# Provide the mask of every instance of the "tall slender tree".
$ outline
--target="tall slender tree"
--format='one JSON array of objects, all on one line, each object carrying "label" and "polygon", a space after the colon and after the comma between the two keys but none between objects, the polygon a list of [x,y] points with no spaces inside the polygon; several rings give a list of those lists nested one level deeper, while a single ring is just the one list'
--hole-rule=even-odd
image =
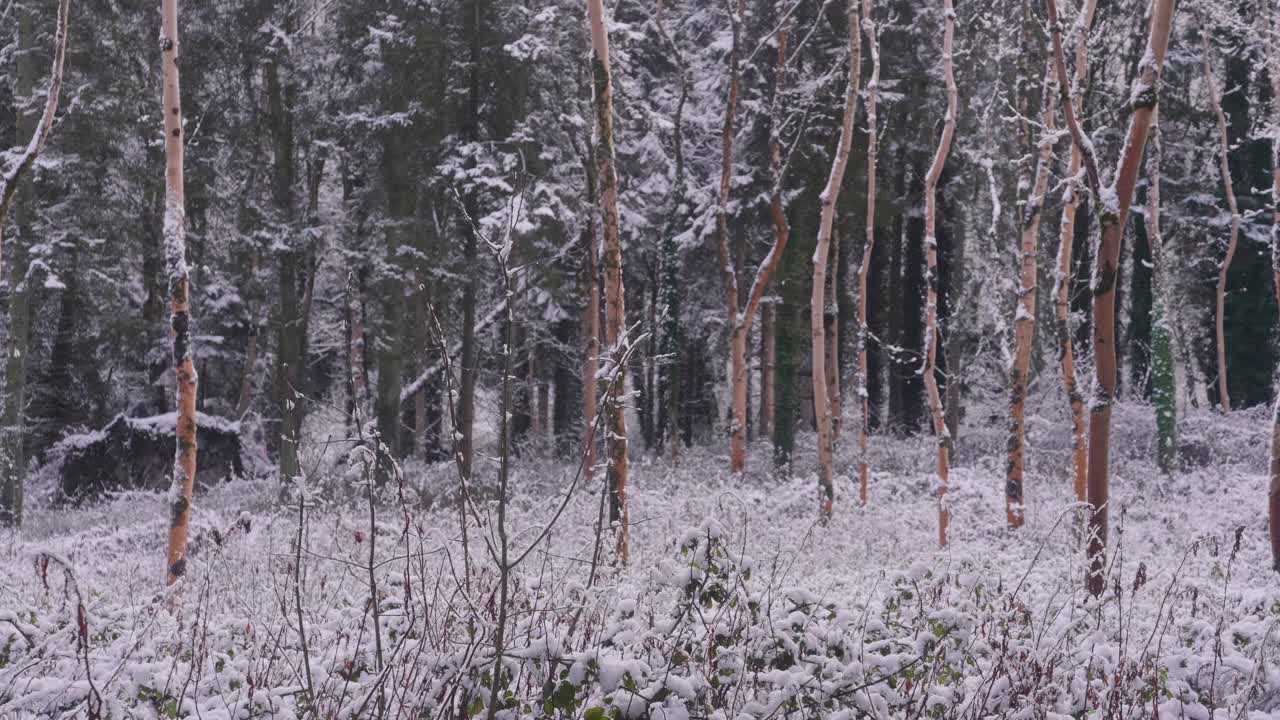
[{"label": "tall slender tree", "polygon": [[[306,362],[306,312],[305,289],[308,261],[296,238],[287,236],[280,245],[278,273],[278,305],[280,309],[277,336],[276,397],[280,419],[278,463],[282,493],[300,474],[299,448],[305,406],[301,396]],[[268,130],[272,144],[272,159],[270,192],[272,204],[280,224],[290,233],[296,222],[295,184],[296,180],[296,146],[294,110],[297,98],[297,89],[287,66],[287,44],[273,40],[263,71],[265,89]],[[290,14],[283,27],[284,32],[290,32],[294,21]]]},{"label": "tall slender tree", "polygon": [[[1085,432],[1084,398],[1077,385],[1070,301],[1076,216],[1086,187],[1079,179],[1082,170],[1083,154],[1079,145],[1072,143],[1059,234],[1059,243],[1054,281],[1054,293],[1056,300],[1055,319],[1061,369],[1072,420],[1073,486],[1077,502],[1086,502],[1087,448]],[[1088,75],[1088,39],[1098,0],[1084,0],[1075,24],[1075,65],[1074,78],[1068,93],[1060,93],[1062,103],[1071,103],[1071,109],[1077,117],[1081,117]],[[1059,84],[1067,82],[1059,76]]]},{"label": "tall slender tree", "polygon": [[1151,153],[1148,159],[1147,220],[1147,236],[1153,268],[1153,295],[1151,312],[1152,334],[1152,398],[1156,413],[1157,437],[1157,464],[1164,473],[1171,473],[1175,468],[1177,456],[1177,393],[1174,369],[1174,325],[1172,321],[1169,301],[1172,288],[1169,279],[1170,270],[1161,228],[1160,190],[1162,153],[1161,132],[1158,109],[1153,114],[1150,138]]},{"label": "tall slender tree", "polygon": [[1015,334],[1013,359],[1009,373],[1011,422],[1009,435],[1006,486],[1007,523],[1013,528],[1022,527],[1024,520],[1025,434],[1025,408],[1035,330],[1036,317],[1038,268],[1037,263],[1039,231],[1048,184],[1052,148],[1055,137],[1054,122],[1055,107],[1051,90],[1052,64],[1047,62],[1043,85],[1041,122],[1042,126],[1038,141],[1038,154],[1033,183],[1021,212],[1020,277],[1014,321]]},{"label": "tall slender tree", "polygon": [[[598,378],[600,351],[600,329],[599,254],[596,218],[593,213],[585,222],[582,232],[585,260],[580,283],[584,299],[581,319],[583,406],[583,446],[585,474],[590,478],[594,473],[598,440],[593,430],[598,409]],[[593,208],[597,205],[596,169],[594,153],[588,137],[586,156],[584,164],[589,206]]]},{"label": "tall slender tree", "polygon": [[823,519],[831,516],[834,495],[833,480],[833,420],[828,385],[825,318],[827,289],[826,274],[836,209],[845,172],[852,147],[860,79],[861,40],[857,4],[850,2],[848,10],[848,31],[849,65],[839,142],[826,184],[820,196],[821,210],[817,244],[813,259],[814,266],[810,314],[813,398],[818,435],[820,514]]},{"label": "tall slender tree", "polygon": [[1215,320],[1219,400],[1224,414],[1230,414],[1231,407],[1228,383],[1225,331],[1225,304],[1228,273],[1237,248],[1239,231],[1242,218],[1236,199],[1229,163],[1230,144],[1228,139],[1226,117],[1222,103],[1221,91],[1213,72],[1211,50],[1207,31],[1202,38],[1202,59],[1204,79],[1217,124],[1219,171],[1230,216],[1230,233],[1224,257],[1219,267],[1216,291],[1216,311]]},{"label": "tall slender tree", "polygon": [[184,137],[180,90],[177,0],[161,0],[161,50],[163,85],[162,106],[165,147],[165,206],[163,232],[171,318],[172,354],[176,378],[176,449],[172,482],[169,494],[169,524],[167,562],[167,584],[172,584],[184,576],[186,569],[189,516],[196,469],[196,406],[197,378],[193,362],[190,333],[189,277],[186,262],[186,247],[184,175]]},{"label": "tall slender tree", "polygon": [[737,272],[731,245],[729,222],[729,203],[732,177],[736,114],[741,90],[741,39],[745,0],[728,4],[731,30],[731,43],[728,57],[729,77],[721,136],[721,166],[716,217],[717,225],[717,251],[724,287],[724,292],[730,330],[732,418],[730,460],[731,472],[741,472],[745,467],[747,399],[745,353],[746,335],[739,332],[740,303]]},{"label": "tall slender tree", "polygon": [[1076,118],[1070,101],[1063,47],[1055,0],[1045,0],[1051,33],[1059,91],[1073,143],[1080,148],[1093,201],[1098,209],[1100,239],[1092,281],[1093,293],[1093,334],[1096,388],[1090,416],[1087,495],[1092,511],[1088,530],[1089,591],[1099,596],[1105,587],[1105,559],[1108,536],[1110,423],[1117,382],[1115,315],[1115,298],[1119,267],[1120,245],[1153,114],[1158,102],[1159,83],[1173,19],[1174,0],[1153,0],[1147,43],[1132,86],[1129,102],[1132,112],[1124,146],[1111,185],[1102,189],[1093,147]]},{"label": "tall slender tree", "polygon": [[658,443],[670,442],[670,458],[675,462],[679,456],[679,416],[681,363],[680,359],[681,333],[680,312],[681,290],[680,278],[681,262],[676,236],[685,200],[684,112],[692,89],[693,82],[684,54],[667,30],[664,20],[664,0],[657,0],[655,24],[664,43],[670,51],[679,75],[680,92],[672,120],[673,129],[672,148],[674,170],[670,196],[670,214],[662,235],[660,292],[661,316],[659,351],[662,359],[659,371],[659,389],[657,433]]},{"label": "tall slender tree", "polygon": [[[1271,243],[1272,267],[1277,303],[1280,307],[1280,3],[1264,3],[1268,16],[1264,29],[1266,57],[1271,85],[1271,110],[1272,212]],[[1272,414],[1272,435],[1268,508],[1269,528],[1274,569],[1280,573],[1280,391],[1276,391]]]},{"label": "tall slender tree", "polygon": [[949,512],[947,497],[951,440],[937,383],[936,368],[937,347],[940,340],[938,325],[939,284],[938,280],[936,222],[936,189],[949,154],[956,124],[957,94],[953,61],[953,42],[955,15],[952,0],[943,0],[944,36],[942,50],[942,63],[947,95],[947,109],[942,133],[925,180],[925,219],[924,238],[926,265],[926,300],[923,344],[925,360],[923,370],[924,382],[937,440],[937,458],[939,526],[939,546],[947,547],[949,533]]},{"label": "tall slender tree", "polygon": [[861,26],[865,33],[872,64],[870,77],[866,87],[867,129],[867,185],[865,239],[862,257],[858,272],[857,351],[858,355],[855,393],[860,404],[859,459],[859,486],[860,502],[865,506],[869,499],[868,477],[869,473],[867,456],[870,430],[870,404],[868,388],[868,332],[867,315],[869,299],[868,282],[875,241],[876,193],[876,181],[878,150],[878,106],[880,75],[880,56],[878,31],[874,21],[873,10],[874,0],[862,0]]},{"label": "tall slender tree", "polygon": [[[478,368],[476,313],[478,286],[478,229],[473,222],[467,222],[464,254],[466,273],[462,302],[463,319],[457,416],[458,450],[462,474],[469,479],[472,475],[474,456],[474,429],[476,410],[476,379]],[[464,27],[468,40],[468,70],[467,113],[464,123],[463,133],[467,141],[474,144],[480,141],[481,81],[482,22],[485,9],[485,0],[469,0],[464,7]],[[478,190],[473,189],[464,199],[465,214],[478,222],[479,212]]]},{"label": "tall slender tree", "polygon": [[[37,125],[30,131],[30,138],[22,151],[9,166],[0,168],[4,172],[0,179],[0,259],[3,258],[3,232],[7,217],[20,184],[31,173],[53,127],[60,99],[67,44],[70,0],[60,0],[58,5],[53,57],[44,108]],[[29,11],[19,10],[23,15],[19,22],[20,33],[28,38],[33,31]],[[4,267],[0,261],[0,271]]]},{"label": "tall slender tree", "polygon": [[606,368],[621,386],[612,388],[609,395],[606,446],[608,461],[606,477],[610,498],[610,520],[616,530],[616,557],[624,566],[629,560],[629,516],[627,500],[628,463],[626,422],[624,400],[625,375],[620,367],[614,372],[615,366],[623,361],[625,337],[625,313],[617,179],[613,130],[612,87],[608,33],[605,22],[603,0],[587,0],[593,54],[592,63],[593,93],[596,121],[595,154],[599,200],[603,231],[603,267],[605,279],[605,346]]},{"label": "tall slender tree", "polygon": [[[11,262],[9,310],[10,319],[6,350],[4,411],[0,421],[0,526],[21,526],[24,512],[26,456],[25,424],[27,351],[30,317],[30,287],[25,248],[21,248],[18,262]],[[2,240],[8,213],[31,172],[53,126],[59,102],[68,34],[70,0],[59,0],[54,49],[44,110],[38,122],[32,125],[32,118],[22,113],[18,119],[18,132],[31,134],[27,145],[10,166],[1,168],[0,185],[0,253],[3,253]],[[31,56],[35,21],[29,8],[20,7],[18,22],[17,92],[26,95],[33,89],[35,71]],[[20,225],[29,226],[24,213]]]}]

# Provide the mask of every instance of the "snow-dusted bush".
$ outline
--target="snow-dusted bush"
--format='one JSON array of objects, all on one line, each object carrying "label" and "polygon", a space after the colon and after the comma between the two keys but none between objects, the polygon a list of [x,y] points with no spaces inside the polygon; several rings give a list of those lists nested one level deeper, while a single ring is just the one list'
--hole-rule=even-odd
[{"label": "snow-dusted bush", "polygon": [[[1238,593],[1230,585],[1241,533],[1197,541],[1185,555],[1210,555],[1221,585],[1203,590],[1173,578],[1162,586],[1149,582],[1145,564],[1131,570],[1113,562],[1108,593],[1098,601],[1065,587],[1055,592],[1033,587],[1031,563],[1016,583],[991,578],[973,561],[916,563],[854,599],[781,586],[783,557],[762,568],[744,554],[745,536],[709,519],[678,538],[644,583],[589,588],[527,574],[517,579],[509,611],[514,620],[501,664],[493,656],[496,573],[476,566],[465,579],[425,560],[433,551],[396,527],[378,524],[371,535],[352,534],[348,577],[311,571],[304,614],[294,608],[288,568],[268,584],[269,596],[233,602],[213,587],[234,571],[266,574],[268,568],[228,565],[259,553],[260,536],[246,517],[205,539],[206,573],[185,588],[176,613],[163,596],[131,604],[84,587],[65,558],[40,554],[33,571],[43,599],[33,607],[0,613],[0,717],[221,718],[358,717],[437,718],[486,716],[496,696],[498,717],[611,718],[805,718],[1150,717],[1266,717],[1280,709],[1280,590]],[[378,540],[386,553],[375,594],[356,581],[366,543]],[[289,566],[296,556],[283,552],[264,561]]]}]

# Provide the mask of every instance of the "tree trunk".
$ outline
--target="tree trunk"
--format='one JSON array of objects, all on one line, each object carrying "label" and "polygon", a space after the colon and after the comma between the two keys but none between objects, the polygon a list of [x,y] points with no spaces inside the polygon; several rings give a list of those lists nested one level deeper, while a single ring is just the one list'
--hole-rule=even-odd
[{"label": "tree trunk", "polygon": [[832,458],[833,447],[832,410],[828,393],[825,319],[827,286],[826,277],[828,254],[833,232],[834,218],[845,171],[852,146],[860,77],[861,40],[856,3],[850,3],[848,14],[849,69],[839,142],[826,185],[821,195],[821,210],[817,244],[813,258],[814,266],[810,307],[813,402],[818,438],[820,516],[824,521],[831,516],[834,496]]},{"label": "tree trunk", "polygon": [[[276,375],[278,408],[280,415],[279,450],[278,464],[282,491],[300,474],[299,451],[300,434],[304,409],[301,390],[305,360],[305,320],[304,316],[306,264],[304,253],[296,247],[294,239],[287,239],[279,260],[278,289],[279,319]],[[279,221],[292,228],[295,217],[294,189],[295,173],[295,155],[293,114],[295,90],[292,84],[282,80],[279,60],[272,58],[264,69],[270,135],[274,144],[271,190],[272,202],[279,214]]]},{"label": "tree trunk", "polygon": [[661,283],[662,323],[659,352],[663,359],[659,371],[658,421],[656,430],[658,447],[662,447],[664,442],[670,442],[670,457],[674,464],[678,459],[681,440],[680,425],[681,348],[680,329],[680,258],[675,236],[682,215],[685,192],[685,175],[683,145],[683,113],[693,84],[683,55],[663,24],[663,0],[657,0],[656,27],[670,50],[680,74],[680,92],[673,119],[673,145],[674,179],[670,196],[670,215],[662,237]]},{"label": "tree trunk", "polygon": [[553,336],[557,350],[554,363],[551,418],[556,457],[576,460],[581,457],[580,439],[585,427],[582,416],[581,399],[582,372],[581,357],[578,347],[578,322],[567,314],[553,325]]},{"label": "tree trunk", "polygon": [[540,441],[545,441],[550,431],[550,385],[546,380],[538,379],[536,389],[536,399],[535,432]]},{"label": "tree trunk", "polygon": [[[414,271],[413,304],[413,352],[418,357],[428,357],[428,349],[424,330],[428,327],[428,316],[427,281],[420,267]],[[414,436],[413,451],[415,455],[430,461],[432,452],[428,441],[431,431],[431,421],[428,410],[429,401],[427,388],[425,384],[413,393]]]},{"label": "tree trunk", "polygon": [[[466,229],[465,260],[467,272],[462,301],[463,318],[459,388],[457,407],[457,450],[460,474],[469,480],[472,476],[474,450],[475,392],[478,356],[476,338],[477,266],[477,229],[469,222]],[[468,114],[466,120],[465,135],[470,142],[479,141],[480,105],[480,84],[481,24],[483,12],[483,0],[470,0],[465,10],[464,29],[469,39],[469,68]],[[479,208],[476,190],[471,190],[464,200],[465,211],[472,220],[478,222]]]},{"label": "tree trunk", "polygon": [[[648,299],[645,317],[645,325],[648,335],[645,341],[645,352],[643,366],[644,378],[643,415],[646,428],[646,451],[660,446],[659,431],[657,427],[658,408],[660,401],[656,380],[656,369],[658,350],[657,342],[661,331],[658,324],[659,290],[659,272],[657,266],[651,266]],[[545,391],[545,385],[539,386]]]},{"label": "tree trunk", "polygon": [[594,475],[598,438],[594,430],[598,403],[600,340],[599,256],[594,209],[597,205],[596,170],[593,151],[588,140],[588,158],[586,164],[586,173],[588,202],[593,211],[588,217],[583,232],[583,239],[587,260],[581,283],[586,300],[582,316],[581,339],[583,346],[582,368],[583,432],[584,475],[588,480]]},{"label": "tree trunk", "polygon": [[[31,134],[28,143],[7,174],[0,179],[0,259],[2,255],[3,231],[8,213],[22,180],[32,169],[52,129],[59,103],[68,34],[70,0],[59,0],[55,33],[54,50],[44,110],[38,122],[32,127],[29,118],[24,117],[18,121],[19,137],[24,134]],[[22,52],[16,62],[18,66],[18,82],[14,89],[23,97],[29,96],[34,82],[34,68],[30,60]],[[30,10],[19,8],[19,45],[30,51],[34,32]]]},{"label": "tree trunk", "polygon": [[236,419],[244,419],[252,406],[254,381],[259,348],[259,338],[261,326],[258,320],[257,313],[256,293],[252,292],[256,279],[258,264],[258,253],[256,249],[251,250],[247,275],[249,279],[245,293],[249,298],[246,303],[249,326],[246,340],[244,365],[241,375],[241,381],[236,406],[235,415]]},{"label": "tree trunk", "polygon": [[1224,191],[1231,217],[1229,240],[1224,258],[1219,269],[1216,291],[1216,343],[1219,399],[1224,415],[1229,415],[1231,410],[1226,359],[1225,328],[1225,304],[1227,277],[1237,246],[1241,215],[1237,204],[1230,172],[1229,159],[1230,148],[1220,89],[1213,75],[1208,34],[1203,33],[1203,72],[1211,103],[1216,116],[1219,144],[1219,167]]},{"label": "tree trunk", "polygon": [[873,0],[862,0],[862,23],[872,61],[871,76],[866,87],[867,129],[867,185],[865,239],[861,263],[858,270],[857,359],[856,396],[860,404],[859,463],[859,488],[861,505],[866,505],[869,500],[868,478],[869,474],[867,455],[870,430],[870,405],[868,389],[868,280],[875,243],[876,181],[878,150],[878,101],[880,62],[878,31],[873,19]]},{"label": "tree trunk", "polygon": [[[633,382],[633,391],[630,397],[637,417],[641,439],[645,450],[649,450],[653,447],[652,418],[649,411],[652,389],[646,369],[650,355],[647,339],[632,352],[628,364],[628,376]],[[632,316],[624,327],[639,327],[641,334],[650,333],[652,325],[648,322],[647,299],[650,294],[650,286],[642,282],[632,286],[633,298],[639,299],[631,305]]]},{"label": "tree trunk", "polygon": [[605,24],[603,0],[587,0],[590,20],[593,55],[593,88],[597,128],[595,158],[597,167],[603,234],[603,260],[605,279],[605,342],[607,350],[609,376],[614,378],[608,401],[608,429],[606,444],[608,457],[607,484],[610,491],[610,519],[616,530],[616,552],[618,561],[625,566],[629,561],[629,516],[627,502],[628,459],[625,409],[624,334],[625,310],[613,125],[612,90],[608,36]]},{"label": "tree trunk", "polygon": [[[16,197],[17,242],[13,244],[9,263],[8,334],[5,350],[5,392],[2,424],[3,440],[0,488],[0,525],[20,527],[23,521],[27,457],[25,451],[25,423],[27,371],[26,361],[30,344],[31,284],[25,281],[29,267],[29,246],[33,239],[32,218],[32,191],[29,182],[12,181],[6,176],[2,190],[7,200],[0,204],[0,210],[7,209]],[[30,97],[35,81],[33,54],[35,24],[32,9],[19,5],[17,39],[15,97]],[[18,134],[34,133],[34,117],[19,112],[16,120]],[[5,219],[0,212],[0,233]]]},{"label": "tree trunk", "polygon": [[830,252],[832,256],[828,262],[828,276],[827,301],[824,308],[824,343],[827,396],[828,406],[831,418],[831,439],[833,452],[838,441],[842,416],[839,354],[839,287],[840,235],[833,230]]},{"label": "tree trunk", "polygon": [[955,15],[952,0],[943,0],[944,12],[944,35],[942,53],[943,68],[947,91],[947,110],[943,132],[925,180],[925,220],[926,291],[925,326],[923,342],[925,358],[924,381],[938,444],[937,459],[940,546],[946,547],[948,543],[949,511],[946,498],[949,469],[950,438],[945,419],[945,414],[936,379],[936,364],[937,346],[940,339],[937,327],[938,301],[937,243],[935,226],[936,206],[936,188],[949,153],[954,132],[957,107],[957,91],[954,78],[952,54]]},{"label": "tree trunk", "polygon": [[[1054,289],[1056,301],[1056,332],[1064,384],[1072,418],[1073,446],[1073,486],[1077,502],[1086,502],[1086,479],[1087,475],[1084,409],[1084,400],[1076,381],[1072,330],[1070,322],[1070,294],[1073,271],[1072,260],[1077,209],[1080,205],[1082,184],[1077,181],[1082,165],[1082,153],[1079,146],[1072,142],[1068,173],[1069,181],[1064,195]],[[1062,102],[1071,104],[1076,115],[1080,115],[1083,108],[1083,98],[1088,75],[1088,35],[1096,8],[1097,0],[1085,0],[1075,27],[1078,33],[1075,48],[1075,72],[1074,87],[1059,95]],[[1067,82],[1059,76],[1059,84]]]},{"label": "tree trunk", "polygon": [[[1268,500],[1269,528],[1274,569],[1280,573],[1280,391],[1277,391],[1272,417],[1272,437],[1270,475],[1271,479]],[[1271,195],[1273,219],[1271,234],[1271,247],[1274,282],[1278,306],[1280,306],[1280,134],[1271,137],[1272,183]],[[1272,118],[1280,116],[1280,8],[1271,9],[1266,49],[1272,93]]]},{"label": "tree trunk", "polygon": [[[69,0],[59,0],[54,52],[44,112],[38,122],[32,116],[20,113],[16,121],[18,137],[30,134],[30,140],[12,168],[0,181],[0,237],[2,237],[8,211],[16,203],[19,237],[13,252],[9,285],[9,333],[5,363],[5,398],[3,416],[0,420],[0,526],[20,527],[23,521],[26,463],[26,432],[24,414],[26,409],[27,359],[30,335],[32,287],[27,277],[29,268],[28,251],[32,237],[31,216],[32,193],[30,183],[25,181],[53,125],[60,94],[69,22]],[[18,6],[18,52],[15,58],[16,80],[13,89],[16,97],[30,97],[35,83],[35,70],[32,55],[35,27],[31,8]]]},{"label": "tree trunk", "polygon": [[741,472],[745,467],[746,431],[748,423],[748,406],[749,384],[747,361],[747,346],[751,328],[765,290],[778,267],[790,238],[790,226],[786,216],[783,187],[788,158],[782,151],[779,107],[782,89],[785,85],[788,32],[785,22],[779,30],[774,92],[771,108],[770,147],[770,166],[772,178],[770,209],[774,237],[772,246],[758,268],[746,297],[746,304],[739,309],[738,273],[729,250],[727,205],[730,179],[732,170],[733,122],[740,82],[738,60],[743,4],[740,0],[737,16],[733,16],[733,48],[731,52],[731,83],[722,138],[722,166],[720,204],[718,217],[719,257],[725,282],[726,303],[731,329],[731,355],[730,376],[732,416],[731,441],[731,472]]},{"label": "tree trunk", "polygon": [[[976,295],[970,288],[965,265],[968,239],[965,232],[965,220],[963,216],[957,221],[951,220],[952,230],[945,235],[946,255],[946,272],[940,275],[940,299],[946,302],[939,307],[940,317],[945,308],[945,324],[940,320],[942,362],[946,365],[939,372],[944,381],[941,390],[948,436],[951,443],[949,462],[953,464],[956,458],[956,443],[959,437],[961,421],[964,415],[965,375],[965,354],[968,349],[967,335],[963,330],[961,322],[962,314],[955,309],[971,306]],[[943,204],[942,213],[944,220],[950,220],[949,206]]]},{"label": "tree trunk", "polygon": [[1152,151],[1148,161],[1148,196],[1147,235],[1153,267],[1153,297],[1151,313],[1152,337],[1152,399],[1155,407],[1158,436],[1157,453],[1158,467],[1166,474],[1173,473],[1177,460],[1177,391],[1174,369],[1174,327],[1170,317],[1170,292],[1168,260],[1164,250],[1160,222],[1160,169],[1162,158],[1161,135],[1157,111],[1153,113],[1150,140]]},{"label": "tree trunk", "polygon": [[183,156],[184,144],[179,85],[179,49],[177,11],[177,0],[162,0],[162,23],[161,38],[163,85],[162,109],[165,141],[165,208],[163,232],[171,316],[172,350],[176,379],[176,448],[173,478],[168,500],[170,518],[167,555],[167,584],[172,584],[185,576],[190,507],[196,470],[196,410],[197,378],[194,368],[190,343],[190,325],[189,284],[186,263],[184,180]]},{"label": "tree trunk", "polygon": [[[1272,434],[1270,472],[1270,485],[1268,493],[1268,516],[1270,540],[1272,550],[1273,568],[1276,572],[1280,572],[1280,397],[1275,402],[1272,414]],[[1280,282],[1280,271],[1276,271],[1277,281]]]},{"label": "tree trunk", "polygon": [[735,117],[740,91],[740,39],[745,0],[738,0],[736,10],[730,4],[730,14],[732,42],[729,55],[730,77],[721,140],[722,147],[721,168],[717,213],[717,251],[722,273],[730,339],[731,365],[730,390],[732,411],[730,461],[730,472],[739,473],[745,468],[747,391],[746,386],[746,324],[740,319],[738,281],[738,274],[730,247],[728,219],[728,206],[732,174]]},{"label": "tree trunk", "polygon": [[774,303],[764,303],[761,308],[760,394],[758,430],[760,437],[770,437],[772,433],[773,421],[775,409],[775,371],[777,359],[776,336],[776,307]]},{"label": "tree trunk", "polygon": [[[414,248],[414,218],[417,213],[417,190],[414,185],[414,169],[410,163],[413,138],[402,125],[388,130],[382,144],[381,170],[386,189],[385,196],[388,225],[385,232],[385,260],[382,268],[374,276],[374,296],[380,308],[379,321],[374,328],[375,345],[365,348],[366,363],[372,350],[377,363],[375,411],[379,438],[394,458],[405,456],[404,428],[406,424],[401,398],[404,378],[405,358],[415,355],[406,331],[407,302],[404,278],[412,272],[400,259],[404,250]],[[377,480],[380,484],[388,479],[389,473],[385,463],[378,464]],[[392,104],[396,111],[407,111],[407,101],[398,97]],[[392,82],[400,86],[396,81],[404,76],[400,70],[392,70]]]},{"label": "tree trunk", "polygon": [[1025,406],[1035,328],[1038,272],[1037,263],[1039,229],[1049,178],[1049,167],[1055,134],[1053,96],[1051,92],[1052,64],[1047,64],[1043,85],[1042,130],[1038,141],[1039,151],[1032,188],[1022,212],[1022,230],[1020,260],[1020,285],[1014,321],[1015,339],[1013,363],[1010,372],[1010,399],[1011,427],[1009,436],[1006,493],[1007,522],[1012,529],[1022,527],[1024,520],[1025,427]]},{"label": "tree trunk", "polygon": [[363,283],[357,270],[348,274],[346,293],[349,333],[349,356],[351,399],[351,413],[356,423],[361,424],[369,419],[370,415],[367,368],[366,370],[366,338],[364,316]]},{"label": "tree trunk", "polygon": [[1174,0],[1154,0],[1147,46],[1131,91],[1130,104],[1132,109],[1127,136],[1113,184],[1103,192],[1092,146],[1081,129],[1067,95],[1066,70],[1055,0],[1046,0],[1060,93],[1073,143],[1081,148],[1091,193],[1099,211],[1100,239],[1093,279],[1093,338],[1095,357],[1096,394],[1090,414],[1087,484],[1088,503],[1093,510],[1088,533],[1089,591],[1096,596],[1103,592],[1108,528],[1110,419],[1116,392],[1115,295],[1121,241],[1152,118],[1158,99],[1157,90],[1172,23]]}]

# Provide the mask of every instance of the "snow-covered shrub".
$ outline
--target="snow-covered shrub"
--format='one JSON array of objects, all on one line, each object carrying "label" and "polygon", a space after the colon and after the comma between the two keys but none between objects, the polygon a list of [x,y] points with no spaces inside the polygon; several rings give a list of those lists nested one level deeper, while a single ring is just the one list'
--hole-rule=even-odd
[{"label": "snow-covered shrub", "polygon": [[[679,537],[647,581],[623,593],[566,585],[546,587],[527,575],[513,583],[509,639],[500,664],[492,653],[497,573],[487,568],[451,581],[410,560],[383,578],[374,597],[367,588],[325,575],[311,580],[318,602],[303,615],[288,607],[291,587],[275,582],[276,613],[258,602],[212,614],[207,584],[174,615],[161,597],[130,606],[82,587],[74,572],[43,556],[34,569],[46,596],[37,608],[0,613],[0,717],[87,717],[91,707],[103,717],[408,717],[455,718],[485,716],[496,697],[498,718],[842,718],[1111,717],[1211,717],[1214,709],[1263,717],[1279,703],[1280,591],[1236,593],[1229,583],[1240,534],[1202,539],[1186,552],[1212,554],[1222,586],[1203,594],[1176,581],[1156,587],[1142,564],[1131,572],[1113,563],[1109,592],[1100,600],[1032,591],[1025,575],[1014,585],[987,577],[974,562],[915,563],[857,599],[780,586],[777,561],[763,572],[743,552],[742,536],[709,519]],[[218,533],[207,553],[236,555],[259,537],[243,517],[224,533]],[[378,526],[378,542],[395,545],[396,528]],[[356,532],[352,565],[372,539]],[[307,662],[296,623],[305,621]],[[376,634],[370,610],[376,601],[380,619]]]}]

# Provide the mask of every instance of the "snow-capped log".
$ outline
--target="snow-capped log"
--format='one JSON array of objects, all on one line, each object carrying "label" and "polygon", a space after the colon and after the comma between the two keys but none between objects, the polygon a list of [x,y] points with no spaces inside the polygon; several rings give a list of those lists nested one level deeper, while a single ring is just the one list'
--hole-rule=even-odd
[{"label": "snow-capped log", "polygon": [[[171,412],[150,417],[134,418],[119,415],[99,431],[67,437],[55,448],[55,455],[63,457],[57,494],[60,499],[78,502],[98,499],[108,492],[128,490],[167,490],[171,483],[177,413]],[[197,423],[201,462],[195,481],[204,486],[242,476],[244,472],[240,423],[198,412]]]}]

